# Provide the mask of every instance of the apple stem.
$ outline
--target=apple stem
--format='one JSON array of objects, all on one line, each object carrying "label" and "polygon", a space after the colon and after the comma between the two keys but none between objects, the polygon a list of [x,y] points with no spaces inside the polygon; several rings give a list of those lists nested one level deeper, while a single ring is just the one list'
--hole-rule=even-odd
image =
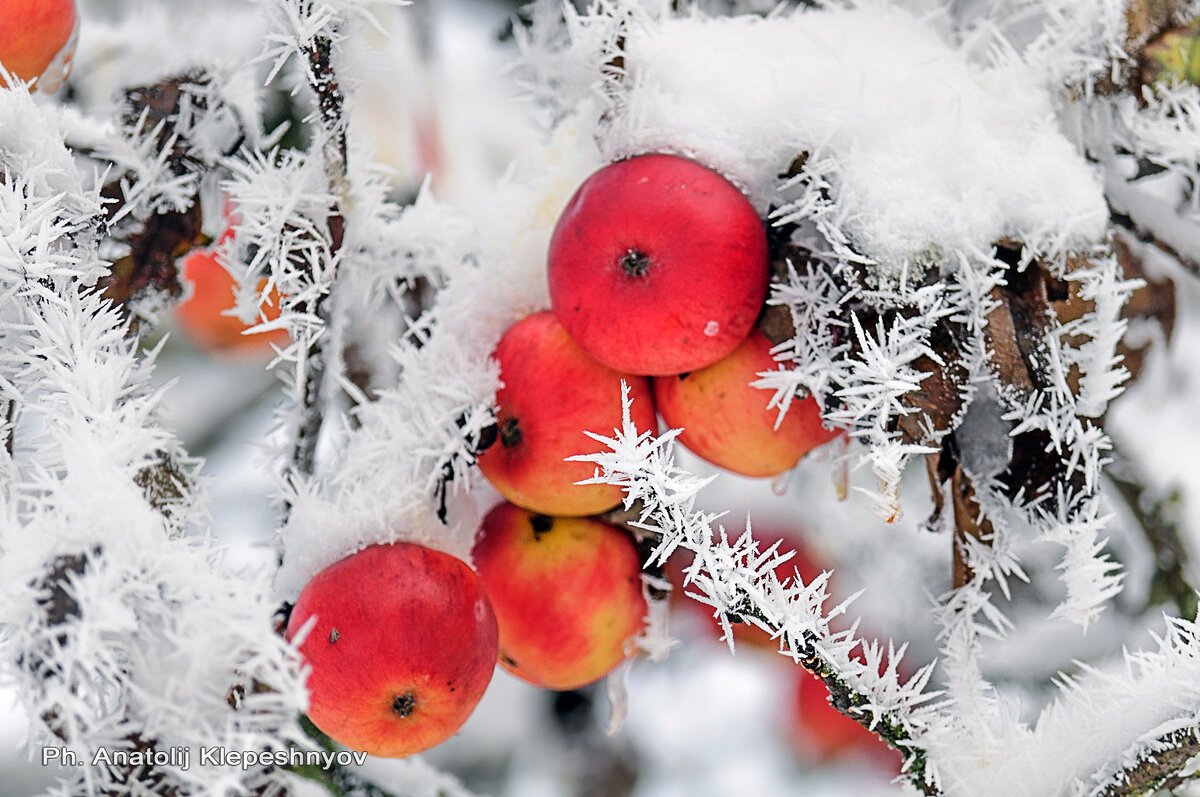
[{"label": "apple stem", "polygon": [[500,439],[504,448],[511,448],[520,444],[522,440],[522,435],[519,422],[516,418],[508,418],[501,424],[500,431]]},{"label": "apple stem", "polygon": [[392,704],[392,711],[400,718],[406,718],[412,714],[416,704],[416,696],[411,691],[395,697]]},{"label": "apple stem", "polygon": [[644,253],[636,249],[630,248],[618,261],[626,275],[633,277],[640,277],[645,275],[649,269],[651,262],[649,257]]}]

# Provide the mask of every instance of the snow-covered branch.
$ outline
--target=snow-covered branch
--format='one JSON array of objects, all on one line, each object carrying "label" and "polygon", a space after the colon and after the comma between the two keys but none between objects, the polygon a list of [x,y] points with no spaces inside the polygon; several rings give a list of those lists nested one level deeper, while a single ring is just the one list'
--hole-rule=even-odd
[{"label": "snow-covered branch", "polygon": [[155,355],[141,356],[124,315],[96,291],[107,267],[98,255],[101,206],[98,192],[86,190],[53,120],[22,91],[1,91],[0,96],[0,152],[7,178],[0,185],[0,293],[9,298],[0,322],[0,386],[15,406],[0,509],[3,652],[0,667],[19,688],[35,742],[63,746],[80,764],[57,793],[115,794],[145,787],[211,792],[280,789],[283,771],[181,759],[108,762],[104,755],[193,750],[215,744],[238,750],[279,751],[303,739],[295,720],[307,702],[294,653],[273,631],[264,580],[228,574],[206,537],[190,536],[202,516],[203,496],[194,488],[194,465],[158,419],[159,393],[148,384]]},{"label": "snow-covered branch", "polygon": [[610,450],[572,458],[597,464],[597,476],[581,484],[612,484],[625,489],[624,507],[640,507],[638,518],[628,523],[658,536],[647,565],[663,564],[676,549],[691,551],[695,557],[684,573],[684,586],[696,589],[688,595],[710,606],[732,648],[732,623],[749,622],[767,631],[779,641],[780,652],[805,666],[830,687],[836,708],[878,734],[903,753],[909,780],[927,794],[935,794],[936,774],[927,770],[920,740],[932,717],[927,703],[937,696],[924,691],[933,667],[924,667],[902,684],[897,668],[903,653],[856,637],[856,624],[838,631],[836,619],[846,612],[849,601],[828,609],[828,572],[805,584],[797,574],[781,581],[774,569],[792,558],[794,551],[781,551],[778,543],[760,552],[747,520],[745,531],[732,541],[723,527],[713,527],[719,516],[692,510],[697,493],[712,480],[698,478],[674,465],[672,450],[677,429],[655,437],[652,431],[639,431],[631,421],[628,385],[623,387],[623,421],[612,437],[586,432]]}]

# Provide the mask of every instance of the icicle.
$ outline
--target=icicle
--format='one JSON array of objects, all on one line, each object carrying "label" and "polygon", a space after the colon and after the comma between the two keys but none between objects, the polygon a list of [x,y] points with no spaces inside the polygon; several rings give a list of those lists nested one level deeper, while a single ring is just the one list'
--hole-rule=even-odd
[{"label": "icicle", "polygon": [[605,731],[607,736],[613,736],[618,733],[628,713],[628,675],[633,665],[635,658],[627,658],[612,671],[608,675],[605,682],[610,709]]}]

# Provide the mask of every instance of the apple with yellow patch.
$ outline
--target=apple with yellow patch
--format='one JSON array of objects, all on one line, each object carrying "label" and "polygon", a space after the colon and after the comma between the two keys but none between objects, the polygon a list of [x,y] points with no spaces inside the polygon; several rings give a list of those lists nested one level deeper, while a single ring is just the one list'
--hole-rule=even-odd
[{"label": "apple with yellow patch", "polygon": [[595,465],[580,461],[565,461],[568,457],[606,450],[604,445],[583,434],[585,430],[610,437],[622,424],[622,381],[629,385],[632,402],[631,415],[639,430],[656,430],[656,419],[650,386],[646,378],[620,373],[596,362],[574,343],[552,313],[543,311],[515,323],[502,337],[493,355],[499,364],[503,386],[496,394],[498,440],[478,456],[478,464],[485,477],[505,498],[532,511],[555,516],[580,516],[600,513],[621,503],[622,489],[611,485],[576,485],[594,475]]},{"label": "apple with yellow patch", "polygon": [[496,612],[500,635],[499,662],[511,673],[536,686],[558,690],[576,689],[602,678],[632,652],[631,639],[642,630],[647,609],[640,576],[640,558],[632,537],[622,529],[590,518],[556,518],[532,513],[508,502],[493,508],[484,519],[471,554]]},{"label": "apple with yellow patch", "polygon": [[760,372],[776,370],[778,365],[771,353],[771,343],[755,328],[731,354],[706,368],[677,376],[658,377],[652,380],[656,406],[670,428],[683,428],[678,440],[690,450],[710,462],[733,472],[752,477],[774,476],[792,468],[812,449],[836,438],[841,432],[824,427],[817,403],[811,397],[793,400],[779,427],[775,427],[778,411],[767,407],[770,392],[752,386]]}]

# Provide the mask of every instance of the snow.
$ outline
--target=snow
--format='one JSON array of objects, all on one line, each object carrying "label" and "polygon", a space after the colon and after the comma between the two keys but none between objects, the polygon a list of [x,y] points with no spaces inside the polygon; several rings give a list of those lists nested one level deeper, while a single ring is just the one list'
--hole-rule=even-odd
[{"label": "snow", "polygon": [[780,220],[793,216],[779,178],[802,151],[815,163],[827,158],[836,164],[829,175],[833,204],[826,223],[840,229],[852,250],[875,261],[889,279],[919,282],[924,267],[937,268],[951,252],[987,251],[992,243],[1008,236],[1040,250],[1088,248],[1102,237],[1107,216],[1098,176],[1058,129],[1052,97],[1043,77],[1018,61],[988,68],[971,63],[915,16],[873,2],[857,9],[717,19],[683,18],[630,26],[625,43],[628,93],[606,142],[606,155],[665,149],[686,152],[727,173],[747,189],[760,212],[774,207]]}]

